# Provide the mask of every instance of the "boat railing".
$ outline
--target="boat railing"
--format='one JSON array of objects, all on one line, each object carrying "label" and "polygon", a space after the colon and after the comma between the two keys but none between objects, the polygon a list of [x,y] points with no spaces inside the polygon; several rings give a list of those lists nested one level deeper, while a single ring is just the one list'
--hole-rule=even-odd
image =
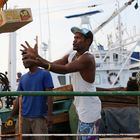
[{"label": "boat railing", "polygon": [[[108,137],[116,137],[120,136],[125,137],[140,137],[140,133],[132,134],[22,134],[22,121],[21,117],[22,105],[22,96],[36,96],[40,95],[47,96],[53,96],[58,97],[65,96],[69,97],[78,96],[100,96],[98,97],[105,96],[123,96],[121,97],[128,96],[137,96],[138,98],[138,107],[140,110],[140,91],[105,91],[87,92],[81,92],[63,91],[30,91],[26,92],[14,91],[0,91],[0,96],[19,96],[19,133],[17,134],[0,134],[0,137],[9,137],[13,136],[18,137],[19,140],[22,140],[22,136],[88,136],[86,135],[91,136]],[[140,119],[140,116],[139,117]]]}]

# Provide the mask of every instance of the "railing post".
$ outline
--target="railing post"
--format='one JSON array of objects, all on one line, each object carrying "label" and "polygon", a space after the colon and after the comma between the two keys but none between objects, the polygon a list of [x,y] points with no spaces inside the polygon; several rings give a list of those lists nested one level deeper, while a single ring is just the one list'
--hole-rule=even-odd
[{"label": "railing post", "polygon": [[[2,134],[2,121],[0,117],[0,135]],[[1,140],[3,138],[0,137],[0,139]]]},{"label": "railing post", "polygon": [[18,126],[19,132],[19,140],[22,140],[22,115],[21,117],[22,109],[22,94],[19,98],[19,122]]}]

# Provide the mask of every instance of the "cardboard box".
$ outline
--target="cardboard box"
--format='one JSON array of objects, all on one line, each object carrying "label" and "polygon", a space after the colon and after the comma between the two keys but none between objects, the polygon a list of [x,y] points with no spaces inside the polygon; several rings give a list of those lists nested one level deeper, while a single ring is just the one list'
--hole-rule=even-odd
[{"label": "cardboard box", "polygon": [[31,9],[29,8],[24,8],[20,9],[11,9],[0,11],[0,33],[11,32],[13,32],[31,22],[32,22],[33,18],[32,17]]}]

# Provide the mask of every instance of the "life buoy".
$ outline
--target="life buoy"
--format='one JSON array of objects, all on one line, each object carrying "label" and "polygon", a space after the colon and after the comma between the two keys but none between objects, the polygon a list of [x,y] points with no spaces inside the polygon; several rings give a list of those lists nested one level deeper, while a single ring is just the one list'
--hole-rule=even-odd
[{"label": "life buoy", "polygon": [[[117,74],[114,72],[110,73],[109,72],[108,81],[111,85],[112,84],[113,84],[112,78],[113,76],[117,77]],[[118,84],[119,80],[119,76],[117,80],[115,83],[115,85]]]}]

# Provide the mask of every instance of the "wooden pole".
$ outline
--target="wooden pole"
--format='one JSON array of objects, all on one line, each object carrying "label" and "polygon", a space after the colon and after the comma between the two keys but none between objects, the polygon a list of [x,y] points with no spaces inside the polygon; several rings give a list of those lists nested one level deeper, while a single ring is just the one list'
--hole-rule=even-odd
[{"label": "wooden pole", "polygon": [[19,140],[22,140],[22,115],[21,117],[22,109],[22,96],[20,96],[19,99],[19,122],[18,126],[19,130]]}]

